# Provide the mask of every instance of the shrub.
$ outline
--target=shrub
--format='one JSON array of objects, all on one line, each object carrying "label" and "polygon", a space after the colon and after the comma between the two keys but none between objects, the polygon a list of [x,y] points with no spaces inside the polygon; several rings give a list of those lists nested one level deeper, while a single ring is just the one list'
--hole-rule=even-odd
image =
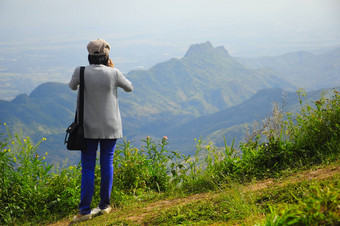
[{"label": "shrub", "polygon": [[56,174],[52,170],[53,166],[46,163],[45,159],[48,153],[43,156],[38,156],[37,149],[40,144],[46,138],[42,138],[35,146],[30,140],[29,137],[23,138],[19,135],[12,135],[8,130],[8,137],[5,142],[1,141],[0,163],[2,167],[0,181],[0,195],[1,199],[0,206],[0,223],[9,224],[25,221],[25,219],[30,219],[30,222],[39,221],[43,216],[45,220],[61,213],[69,213],[70,209],[74,209],[78,202],[75,202],[75,193],[78,193],[79,175],[79,167],[74,167],[74,169],[65,169]]},{"label": "shrub", "polygon": [[114,159],[114,166],[115,170],[114,175],[114,186],[128,193],[134,193],[140,189],[144,190],[165,191],[169,185],[169,171],[167,165],[171,157],[166,155],[168,151],[166,149],[167,141],[167,137],[165,137],[160,141],[158,145],[148,137],[144,140],[145,145],[140,149],[131,146],[130,142],[124,141],[123,148],[117,148]]},{"label": "shrub", "polygon": [[[326,98],[325,93],[322,94],[322,96],[319,100],[314,102],[314,107],[307,105],[302,107],[300,113],[295,116],[295,118],[289,116],[288,125],[288,133],[292,142],[294,143],[294,148],[301,159],[306,161],[304,162],[315,163],[321,163],[324,159],[329,157],[336,158],[340,152],[340,96],[338,91],[334,90],[332,97],[330,99]],[[300,98],[300,102],[302,106],[302,101]]]}]

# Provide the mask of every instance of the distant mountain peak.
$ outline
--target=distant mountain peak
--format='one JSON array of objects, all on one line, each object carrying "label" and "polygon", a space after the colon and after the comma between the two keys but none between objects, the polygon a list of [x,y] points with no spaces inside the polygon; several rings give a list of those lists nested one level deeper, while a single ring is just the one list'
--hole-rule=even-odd
[{"label": "distant mountain peak", "polygon": [[41,84],[33,90],[29,96],[30,98],[41,99],[51,98],[60,96],[60,93],[65,93],[69,91],[70,91],[69,87],[64,84],[65,83],[53,82],[47,82]]},{"label": "distant mountain peak", "polygon": [[229,57],[229,53],[228,52],[224,47],[225,46],[221,46],[214,48],[211,42],[207,41],[207,42],[199,44],[192,44],[187,51],[185,55],[185,57],[193,57],[198,55],[207,54],[219,54],[226,57]]}]

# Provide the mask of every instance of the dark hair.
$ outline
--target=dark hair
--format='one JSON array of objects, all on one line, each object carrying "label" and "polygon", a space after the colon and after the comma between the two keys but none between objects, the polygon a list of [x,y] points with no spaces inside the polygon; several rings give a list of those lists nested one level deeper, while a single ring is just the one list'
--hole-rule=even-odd
[{"label": "dark hair", "polygon": [[88,55],[88,60],[90,64],[99,64],[108,65],[109,56],[107,55],[95,56],[97,55]]}]

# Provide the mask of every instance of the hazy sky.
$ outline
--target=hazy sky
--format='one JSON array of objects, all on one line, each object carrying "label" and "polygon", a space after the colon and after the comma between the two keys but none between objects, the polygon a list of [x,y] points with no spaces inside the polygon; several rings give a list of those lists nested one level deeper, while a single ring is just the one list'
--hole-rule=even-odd
[{"label": "hazy sky", "polygon": [[214,46],[224,45],[232,56],[248,56],[271,55],[279,54],[295,50],[311,50],[320,48],[340,45],[340,0],[118,0],[0,0],[0,57],[4,57],[8,51],[18,52],[31,49],[62,49],[66,51],[74,51],[86,54],[86,45],[91,39],[104,38],[112,45],[112,53],[121,62],[137,61],[141,58],[153,60],[183,56],[190,44],[211,41]]}]

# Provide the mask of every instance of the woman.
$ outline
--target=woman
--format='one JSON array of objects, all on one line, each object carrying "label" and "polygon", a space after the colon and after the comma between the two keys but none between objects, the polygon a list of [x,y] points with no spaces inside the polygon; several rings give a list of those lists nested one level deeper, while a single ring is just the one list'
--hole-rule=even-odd
[{"label": "woman", "polygon": [[[104,39],[98,39],[90,42],[87,47],[89,53],[88,58],[90,65],[85,67],[84,78],[84,117],[83,121],[84,127],[84,132],[87,148],[81,151],[81,164],[82,168],[81,191],[81,200],[79,206],[79,214],[74,217],[73,221],[82,221],[91,219],[93,215],[99,212],[103,214],[109,213],[112,208],[110,206],[110,196],[112,187],[113,175],[113,159],[115,147],[117,139],[122,137],[122,125],[117,96],[117,88],[120,87],[130,93],[133,89],[132,83],[117,69],[113,68],[113,64],[109,56],[110,46]],[[94,174],[96,162],[96,155],[98,144],[100,144],[101,187],[100,196],[101,200],[98,208],[91,211],[90,207],[94,190]],[[77,67],[74,72],[69,85],[72,90],[76,90],[80,82],[80,67]]]}]

